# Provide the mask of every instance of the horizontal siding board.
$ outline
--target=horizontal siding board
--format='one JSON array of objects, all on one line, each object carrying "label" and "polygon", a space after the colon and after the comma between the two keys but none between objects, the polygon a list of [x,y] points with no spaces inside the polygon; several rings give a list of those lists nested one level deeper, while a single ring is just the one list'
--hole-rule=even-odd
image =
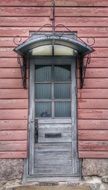
[{"label": "horizontal siding board", "polygon": [[[46,16],[44,17],[50,16],[51,12],[51,8],[50,7],[46,7],[42,6],[44,7],[0,7],[0,16],[7,16],[5,17],[10,16],[14,16],[18,17],[19,16],[33,16],[37,17]],[[59,10],[60,12],[60,9]]]},{"label": "horizontal siding board", "polygon": [[11,152],[7,151],[3,151],[5,152],[0,152],[0,159],[4,159],[2,158],[8,159],[6,158],[10,159],[9,158],[11,159],[14,158],[16,159],[23,158],[27,158],[27,151],[9,151]]},{"label": "horizontal siding board", "polygon": [[[0,38],[0,47],[13,47],[14,48],[15,47],[15,43],[22,43],[27,39],[27,37],[23,37],[19,38],[21,37],[16,37],[14,40],[13,37],[3,37],[5,38],[1,37]],[[102,47],[100,48],[104,47],[106,47],[104,48],[108,47],[108,38],[107,37],[103,38],[99,38],[98,36],[98,38],[96,37],[95,39],[91,37],[87,36],[89,37],[81,38],[85,43],[90,44],[90,45],[94,43],[94,48],[97,47]],[[22,29],[23,31],[23,28]],[[21,39],[21,42],[20,41]]]},{"label": "horizontal siding board", "polygon": [[93,37],[108,37],[108,32],[107,34],[108,30],[108,27],[104,26],[106,27],[102,26],[104,27],[95,27],[97,26],[91,27],[86,27],[88,26],[84,27],[83,26],[77,27],[71,27],[73,26],[69,27],[71,31],[77,31],[78,32],[78,36],[81,37],[89,37],[87,38],[91,37],[95,38]]},{"label": "horizontal siding board", "polygon": [[108,16],[108,8],[106,7],[101,7],[103,8],[99,7],[79,7],[81,8],[77,7],[64,7],[66,8],[62,7],[59,8],[57,7],[55,12],[56,16],[61,16],[65,17],[70,16],[80,16],[78,17],[83,16],[87,16],[85,17],[90,16],[88,17],[97,16]]},{"label": "horizontal siding board", "polygon": [[18,63],[17,58],[0,58],[0,68],[19,68],[20,67]]},{"label": "horizontal siding board", "polygon": [[[29,32],[30,28],[26,27],[27,28],[22,27],[24,28],[20,27],[10,27],[4,26],[6,27],[0,27],[0,36],[6,37],[9,36],[13,37],[20,36],[24,36],[28,37],[29,36]],[[37,32],[37,28],[31,28],[31,30],[36,30]]]},{"label": "horizontal siding board", "polygon": [[78,145],[80,151],[108,151],[108,141],[80,141]]},{"label": "horizontal siding board", "polygon": [[[98,17],[68,17],[63,18],[61,17],[56,17],[56,23],[58,24],[62,24],[68,26],[68,27],[73,26],[89,26],[87,27],[93,26],[91,27],[96,26],[94,27],[99,26],[106,26],[104,27],[108,26],[108,18],[106,17],[103,18],[103,17],[98,18]],[[0,17],[0,26],[18,26],[16,27],[21,26],[25,26],[23,27],[28,26],[41,26],[45,24],[50,24],[49,17],[38,17],[40,18],[32,17]]]},{"label": "horizontal siding board", "polygon": [[10,58],[13,57],[17,58],[17,53],[13,51],[13,48],[0,48],[0,57],[7,57],[5,58],[10,57]]},{"label": "horizontal siding board", "polygon": [[78,96],[79,100],[82,99],[80,100],[85,99],[90,99],[88,100],[92,99],[96,99],[97,102],[97,99],[103,99],[101,100],[105,99],[108,99],[108,89],[103,89],[99,88],[101,89],[79,89],[78,92]]},{"label": "horizontal siding board", "polygon": [[32,1],[26,0],[19,0],[21,1],[17,0],[5,0],[3,3],[3,0],[1,2],[1,6],[50,6],[51,4],[50,0],[45,1],[47,0],[30,0]]},{"label": "horizontal siding board", "polygon": [[[85,78],[107,78],[108,78],[108,69],[106,68],[88,68],[86,69]],[[79,77],[79,70],[77,76]],[[87,79],[85,79],[85,80],[86,80]]]},{"label": "horizontal siding board", "polygon": [[23,90],[22,79],[0,79],[0,89],[10,89],[8,88],[15,89],[21,89],[22,88]]},{"label": "horizontal siding board", "polygon": [[7,130],[27,130],[27,120],[0,120],[0,131]]},{"label": "horizontal siding board", "polygon": [[[80,7],[80,10],[79,7],[56,7],[55,11],[55,15],[58,16],[64,17],[71,16],[87,16],[85,17],[90,16],[88,17],[93,16],[108,16],[108,8],[106,7],[100,8],[102,7]],[[51,8],[49,7],[20,7],[16,6],[18,7],[0,7],[0,16],[31,16],[39,17],[44,16],[46,17],[47,16],[49,17],[51,13]]]},{"label": "horizontal siding board", "polygon": [[[21,38],[23,37],[15,37],[13,40],[13,37],[9,38],[10,37],[3,37],[5,38],[1,37],[0,38],[0,47],[13,47],[14,48],[16,44],[15,43],[23,43],[26,39],[27,41],[27,37],[23,38],[25,37]],[[20,41],[21,39],[21,42]]]},{"label": "horizontal siding board", "polygon": [[90,64],[87,65],[87,68],[108,68],[108,58],[98,57],[100,58],[91,58],[91,60]]},{"label": "horizontal siding board", "polygon": [[108,151],[79,151],[79,158],[101,158],[99,159],[104,158],[108,158]]},{"label": "horizontal siding board", "polygon": [[92,79],[87,79],[84,81],[84,85],[83,88],[86,89],[91,89],[89,88],[94,89],[108,89],[108,78],[101,78],[103,79],[97,78],[96,79],[90,78]]},{"label": "horizontal siding board", "polygon": [[62,0],[56,0],[55,3],[56,1],[56,5],[61,6],[79,6],[77,7],[83,6],[87,6],[85,7],[90,6],[107,6],[108,4],[107,0],[102,0],[104,1],[98,0],[86,0],[88,1],[84,0],[83,1],[77,0],[73,1],[69,0],[68,1]]},{"label": "horizontal siding board", "polygon": [[28,91],[25,89],[0,89],[0,99],[27,99],[28,97]]},{"label": "horizontal siding board", "polygon": [[[101,27],[106,26],[104,27],[108,26],[108,18],[106,17],[98,17],[94,16],[96,17],[56,17],[56,22],[57,24],[61,24],[65,25],[69,27],[70,26],[86,26],[84,27],[89,26],[90,28],[90,26],[94,27],[103,26]],[[9,20],[6,22],[5,20],[3,24],[5,23],[5,24],[10,21],[10,17]]]},{"label": "horizontal siding board", "polygon": [[78,108],[95,109],[108,109],[108,99],[79,99],[78,104]]},{"label": "horizontal siding board", "polygon": [[25,130],[20,130],[22,131],[16,130],[18,131],[14,130],[10,131],[12,130],[8,131],[0,131],[0,141],[12,141],[17,140],[15,141],[21,140],[19,141],[26,140],[27,140],[27,131]]},{"label": "horizontal siding board", "polygon": [[[84,1],[76,0],[73,1],[69,0],[68,1],[62,0],[56,0],[55,2],[57,6],[80,6],[78,7],[83,6],[108,6],[108,4],[107,0],[102,0],[104,1],[98,0],[87,0],[89,1],[83,0]],[[49,0],[45,1],[47,0],[30,0],[32,1],[26,0],[4,0],[6,1],[1,0],[1,6],[51,6],[51,1]]]},{"label": "horizontal siding board", "polygon": [[92,54],[92,57],[108,57],[108,48],[95,48],[95,50]]},{"label": "horizontal siding board", "polygon": [[[84,26],[87,27],[85,26],[92,27],[90,26],[95,27],[98,26],[96,27],[103,26],[101,27],[105,26],[104,27],[108,26],[108,18],[106,17],[98,17],[100,18],[96,17],[56,17],[56,24],[62,24],[68,26],[68,27],[73,26],[79,26],[77,27],[82,26],[80,27]],[[14,26],[12,27],[18,26],[16,27],[21,26],[30,26],[28,27],[33,26],[40,26],[40,27],[45,24],[51,24],[49,17],[37,17],[39,18],[35,17],[0,17],[0,26]]]},{"label": "horizontal siding board", "polygon": [[79,119],[78,122],[78,129],[81,130],[98,130],[96,131],[101,130],[108,130],[108,120],[93,120],[95,119],[89,120]]},{"label": "horizontal siding board", "polygon": [[26,108],[27,110],[28,106],[28,100],[26,99],[19,99],[21,100],[17,99],[9,99],[11,100],[7,99],[9,100],[6,99],[2,100],[4,99],[0,100],[0,109],[19,109]]},{"label": "horizontal siding board", "polygon": [[19,109],[15,110],[17,109],[13,110],[8,109],[6,110],[0,110],[0,119],[3,120],[9,120],[7,119],[11,120],[15,120],[20,119],[18,120],[25,119],[23,120],[27,119],[28,115],[27,117],[28,113],[28,110],[26,109]]},{"label": "horizontal siding board", "polygon": [[4,151],[2,152],[7,151],[27,151],[27,141],[0,141],[0,152],[1,152]]},{"label": "horizontal siding board", "polygon": [[0,78],[15,78],[13,79],[17,78],[21,78],[21,72],[20,68],[7,68],[3,69],[5,68],[0,68]]},{"label": "horizontal siding board", "polygon": [[[77,27],[73,26],[69,26],[69,29],[72,31],[76,31],[78,32],[78,36],[81,37],[108,37],[108,27],[105,26],[101,27],[86,27],[88,26],[84,27],[82,26],[78,27],[80,26]],[[29,31],[39,31],[40,27],[41,26],[35,27],[37,26],[31,27],[23,27],[25,26],[21,27],[6,27],[8,26],[1,27],[0,25],[0,36],[8,37],[6,36],[13,37],[19,36],[26,37],[26,39],[29,35]],[[57,26],[56,31],[66,31],[68,30],[64,27],[58,27]],[[43,31],[50,31],[53,30],[49,27],[45,27],[44,26]]]},{"label": "horizontal siding board", "polygon": [[41,26],[45,24],[50,24],[50,20],[49,17],[37,17],[39,18],[35,17],[0,17],[0,26],[18,26],[16,27],[21,26]]},{"label": "horizontal siding board", "polygon": [[108,141],[108,130],[79,130],[78,136],[79,138],[79,140],[85,140],[90,141],[88,140],[92,141],[95,140],[95,141],[99,140],[100,141],[104,140],[102,141]]},{"label": "horizontal siding board", "polygon": [[105,120],[103,119],[107,120],[108,118],[108,110],[103,109],[105,110],[99,109],[78,109],[78,119],[88,119],[93,120],[94,119]]},{"label": "horizontal siding board", "polygon": [[86,43],[90,45],[91,45],[92,43],[94,48],[98,47],[102,48],[103,47],[108,47],[108,38],[107,37],[103,38],[98,38],[100,37],[96,38],[98,37],[92,38],[93,37],[89,37],[87,38],[82,38],[82,40]]}]

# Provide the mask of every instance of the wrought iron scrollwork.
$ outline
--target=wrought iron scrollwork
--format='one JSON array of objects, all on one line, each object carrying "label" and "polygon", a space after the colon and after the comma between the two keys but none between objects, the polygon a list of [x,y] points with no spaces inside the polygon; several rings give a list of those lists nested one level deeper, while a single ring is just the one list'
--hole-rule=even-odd
[{"label": "wrought iron scrollwork", "polygon": [[80,76],[80,87],[82,90],[84,83],[84,81],[86,74],[87,65],[90,64],[91,58],[91,54],[89,54],[85,56],[81,55],[79,55],[79,59],[80,65],[79,64]]},{"label": "wrought iron scrollwork", "polygon": [[13,39],[13,41],[15,45],[19,45],[22,41],[22,37],[18,36],[15,36]]},{"label": "wrought iron scrollwork", "polygon": [[18,55],[17,59],[19,66],[20,64],[21,74],[23,85],[23,86],[26,90],[26,79],[27,67],[26,60],[26,56],[21,56],[23,57],[19,56]]}]

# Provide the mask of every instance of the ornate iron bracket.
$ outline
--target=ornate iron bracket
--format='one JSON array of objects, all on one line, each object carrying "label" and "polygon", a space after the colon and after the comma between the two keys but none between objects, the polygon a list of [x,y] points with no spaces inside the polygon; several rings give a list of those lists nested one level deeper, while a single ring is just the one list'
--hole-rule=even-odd
[{"label": "ornate iron bracket", "polygon": [[26,77],[27,71],[27,67],[26,60],[26,56],[24,56],[20,57],[22,56],[18,57],[20,56],[17,57],[18,63],[20,65],[21,73],[22,81],[24,89],[26,89],[26,81],[27,75]]},{"label": "ornate iron bracket", "polygon": [[82,56],[84,55],[79,55],[79,63],[81,64],[79,64],[80,78],[80,89],[84,88],[83,87],[86,74],[87,65],[89,64],[91,59],[91,55],[90,54],[86,56],[88,57],[86,57]]}]

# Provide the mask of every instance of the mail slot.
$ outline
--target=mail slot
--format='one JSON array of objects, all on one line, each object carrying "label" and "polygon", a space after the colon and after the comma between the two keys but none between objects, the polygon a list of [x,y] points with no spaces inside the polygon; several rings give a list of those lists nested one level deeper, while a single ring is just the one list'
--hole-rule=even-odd
[{"label": "mail slot", "polygon": [[61,133],[46,133],[45,136],[45,138],[60,138],[62,136]]}]

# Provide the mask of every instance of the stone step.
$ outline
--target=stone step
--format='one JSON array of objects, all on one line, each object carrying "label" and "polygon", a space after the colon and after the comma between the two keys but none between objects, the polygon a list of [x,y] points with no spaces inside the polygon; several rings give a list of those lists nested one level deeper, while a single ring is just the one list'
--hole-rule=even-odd
[{"label": "stone step", "polygon": [[60,185],[46,186],[32,185],[28,185],[26,186],[15,187],[11,190],[91,190],[91,188],[87,186],[83,185],[78,186],[80,185]]}]

